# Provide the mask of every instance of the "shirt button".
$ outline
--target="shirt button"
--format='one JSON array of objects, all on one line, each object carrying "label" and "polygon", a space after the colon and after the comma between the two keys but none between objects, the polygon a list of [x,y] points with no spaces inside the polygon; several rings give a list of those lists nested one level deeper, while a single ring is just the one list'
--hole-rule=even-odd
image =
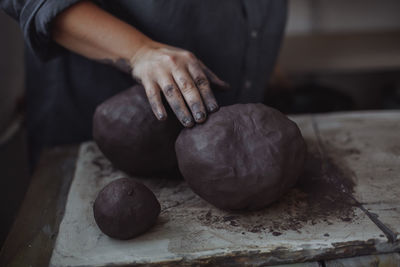
[{"label": "shirt button", "polygon": [[251,37],[255,39],[256,38],[258,37],[258,31],[256,30],[252,30],[251,33]]},{"label": "shirt button", "polygon": [[244,84],[244,86],[246,89],[250,89],[252,86],[252,82],[250,80],[246,80]]}]

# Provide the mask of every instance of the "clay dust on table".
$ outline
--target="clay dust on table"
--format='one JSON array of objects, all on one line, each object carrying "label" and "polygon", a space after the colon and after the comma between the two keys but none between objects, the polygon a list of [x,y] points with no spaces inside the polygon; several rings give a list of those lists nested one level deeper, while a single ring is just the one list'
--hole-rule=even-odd
[{"label": "clay dust on table", "polygon": [[[295,187],[285,194],[282,198],[265,209],[255,212],[232,212],[219,210],[200,199],[187,187],[186,183],[178,180],[142,179],[155,193],[163,207],[162,213],[168,213],[179,207],[186,206],[187,213],[204,226],[238,232],[242,234],[267,232],[278,237],[286,231],[295,231],[301,234],[303,226],[321,223],[331,226],[335,221],[351,222],[357,219],[353,208],[358,204],[353,201],[352,195],[353,189],[352,172],[347,169],[344,164],[338,164],[328,157],[322,159],[319,154],[309,152],[307,158],[305,169]],[[117,171],[102,155],[94,158],[92,164],[98,168],[96,181],[106,177]],[[170,195],[161,197],[158,191],[166,186],[175,188]],[[191,208],[195,208],[194,212],[190,212]],[[326,233],[325,237],[330,235]]]},{"label": "clay dust on table", "polygon": [[[279,236],[285,231],[291,230],[301,233],[303,226],[308,224],[313,225],[320,223],[324,223],[329,225],[338,220],[346,222],[352,222],[356,217],[353,209],[356,204],[351,197],[353,190],[353,183],[351,179],[351,173],[343,168],[339,168],[331,159],[327,158],[323,160],[319,157],[309,154],[307,160],[304,172],[301,176],[296,186],[293,188],[278,201],[265,209],[255,212],[222,213],[218,210],[210,210],[197,216],[202,224],[212,227],[235,231],[242,230],[242,235],[248,232],[255,233],[268,232],[275,236]],[[324,236],[329,236],[328,232]]]}]

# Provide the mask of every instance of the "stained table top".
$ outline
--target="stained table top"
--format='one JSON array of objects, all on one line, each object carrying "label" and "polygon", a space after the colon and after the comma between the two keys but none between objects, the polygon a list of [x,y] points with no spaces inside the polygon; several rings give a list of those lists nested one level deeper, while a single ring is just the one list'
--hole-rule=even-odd
[{"label": "stained table top", "polygon": [[[98,192],[111,181],[127,175],[115,169],[101,153],[93,142],[84,143],[77,148],[61,148],[50,153],[42,163],[34,182],[41,184],[42,188],[56,184],[51,178],[43,179],[39,177],[53,175],[65,177],[53,188],[56,192],[40,205],[48,210],[41,212],[42,220],[31,225],[36,231],[20,231],[30,226],[20,216],[27,218],[40,208],[33,203],[24,205],[10,235],[14,237],[2,252],[0,260],[7,263],[28,262],[23,259],[50,261],[50,266],[106,266],[112,264],[118,266],[134,264],[159,265],[237,264],[268,265],[308,262],[306,266],[318,266],[317,261],[325,260],[327,265],[335,259],[365,255],[388,253],[385,257],[399,262],[400,238],[400,111],[380,112],[336,113],[321,115],[304,115],[291,117],[298,124],[307,143],[309,153],[305,171],[297,185],[280,200],[264,210],[248,213],[227,212],[217,209],[194,194],[183,180],[163,177],[149,178],[133,177],[142,181],[154,192],[161,204],[162,209],[156,225],[149,232],[129,241],[114,240],[102,234],[95,224],[92,212],[92,204]],[[30,255],[29,251],[34,250],[36,245],[44,247],[41,255]],[[40,194],[40,187],[36,186],[29,195]],[[46,168],[51,162],[59,167]],[[23,256],[21,261],[15,260],[18,255]],[[20,244],[31,245],[23,249]]]}]

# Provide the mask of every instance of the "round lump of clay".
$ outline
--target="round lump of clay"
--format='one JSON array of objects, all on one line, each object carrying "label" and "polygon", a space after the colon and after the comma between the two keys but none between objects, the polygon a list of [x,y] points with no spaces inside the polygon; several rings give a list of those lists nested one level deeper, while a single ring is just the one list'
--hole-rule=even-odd
[{"label": "round lump of clay", "polygon": [[101,190],[96,199],[93,206],[94,217],[98,226],[103,233],[113,238],[120,239],[130,239],[143,233],[154,225],[160,212],[160,204],[151,190],[141,183],[131,178],[121,178],[110,183]]},{"label": "round lump of clay", "polygon": [[230,210],[257,210],[265,207],[276,200],[292,187],[303,170],[306,152],[305,142],[297,125],[280,112],[262,104],[237,104],[221,108],[217,113],[210,115],[206,123],[182,131],[177,140],[175,145],[178,161],[179,169],[193,191],[207,201],[219,208]]},{"label": "round lump of clay", "polygon": [[175,116],[169,116],[166,120],[162,121],[157,120],[151,109],[143,87],[137,85],[114,96],[104,102],[98,106],[95,112],[93,120],[93,137],[103,154],[119,169],[132,175],[149,176],[156,175],[162,173],[171,173],[177,170],[177,162],[174,147],[175,141],[181,129],[181,127]]}]

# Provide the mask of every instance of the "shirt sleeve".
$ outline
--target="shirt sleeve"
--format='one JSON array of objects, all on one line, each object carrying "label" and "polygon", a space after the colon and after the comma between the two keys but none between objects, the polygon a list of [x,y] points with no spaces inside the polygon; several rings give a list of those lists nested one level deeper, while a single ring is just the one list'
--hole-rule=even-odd
[{"label": "shirt sleeve", "polygon": [[5,12],[18,21],[22,30],[25,41],[30,50],[43,61],[48,60],[56,56],[64,50],[52,40],[51,33],[51,22],[61,12],[81,0],[4,0],[0,0],[0,6]]}]

